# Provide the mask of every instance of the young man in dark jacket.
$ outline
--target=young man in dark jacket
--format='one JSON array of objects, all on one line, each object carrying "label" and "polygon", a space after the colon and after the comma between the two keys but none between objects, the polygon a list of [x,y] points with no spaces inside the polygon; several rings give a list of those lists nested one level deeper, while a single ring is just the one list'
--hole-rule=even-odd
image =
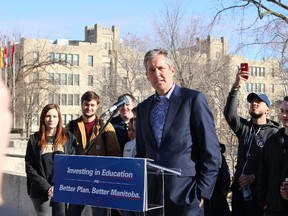
[{"label": "young man in dark jacket", "polygon": [[[249,93],[247,99],[250,104],[249,113],[252,119],[248,120],[241,117],[237,114],[237,102],[238,92],[241,82],[247,80],[249,76],[249,72],[239,70],[236,76],[235,82],[228,96],[225,108],[224,109],[224,115],[227,122],[236,135],[239,143],[238,148],[236,171],[234,177],[234,181],[232,185],[232,216],[262,216],[263,213],[258,204],[256,193],[256,186],[258,167],[264,144],[268,138],[278,131],[278,124],[267,119],[270,109],[270,102],[267,96],[264,94]],[[249,195],[245,199],[244,195]]]},{"label": "young man in dark jacket", "polygon": [[281,122],[284,127],[281,129],[274,135],[269,138],[265,144],[263,151],[262,159],[260,163],[259,174],[258,176],[259,180],[257,183],[257,190],[258,200],[260,205],[264,210],[266,216],[288,216],[288,199],[287,195],[288,191],[288,187],[284,188],[283,183],[288,176],[288,154],[287,150],[288,146],[288,97],[286,96],[281,104],[280,109],[280,115],[279,115]]},{"label": "young man in dark jacket", "polygon": [[[82,115],[77,119],[70,122],[66,127],[75,137],[78,143],[76,154],[80,155],[87,154],[87,155],[102,156],[112,156],[119,157],[122,155],[115,131],[115,130],[111,123],[109,123],[103,132],[103,134],[99,136],[100,128],[102,127],[100,117],[96,113],[100,103],[100,96],[93,91],[87,91],[82,95],[81,99],[81,103]],[[80,216],[84,208],[84,205],[70,204],[68,210],[68,216]],[[92,215],[103,216],[107,216],[107,209],[98,207],[92,207]]]}]

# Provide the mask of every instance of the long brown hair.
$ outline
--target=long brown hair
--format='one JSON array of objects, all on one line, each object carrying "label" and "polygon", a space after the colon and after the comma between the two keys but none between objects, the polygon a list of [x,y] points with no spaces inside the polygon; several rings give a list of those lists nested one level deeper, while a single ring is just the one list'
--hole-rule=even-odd
[{"label": "long brown hair", "polygon": [[62,124],[62,118],[60,110],[60,108],[57,104],[51,103],[53,104],[47,104],[43,109],[40,116],[39,138],[39,144],[41,147],[41,149],[45,148],[45,147],[47,143],[46,129],[45,120],[46,115],[49,110],[54,109],[57,111],[58,115],[59,122],[58,123],[55,136],[55,141],[54,146],[56,146],[60,145],[64,146],[65,141],[67,140],[67,136],[65,132],[66,132]]}]

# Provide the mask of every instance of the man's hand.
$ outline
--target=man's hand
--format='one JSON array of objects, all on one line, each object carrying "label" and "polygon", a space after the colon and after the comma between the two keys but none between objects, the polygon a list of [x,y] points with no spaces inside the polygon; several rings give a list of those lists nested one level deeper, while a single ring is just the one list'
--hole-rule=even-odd
[{"label": "man's hand", "polygon": [[241,71],[239,68],[237,75],[236,73],[235,83],[234,81],[234,86],[238,86],[240,85],[242,81],[247,81],[249,76],[249,71]]},{"label": "man's hand", "polygon": [[206,198],[202,197],[201,198],[199,205],[199,209],[200,208],[202,207],[204,203],[204,199]]},{"label": "man's hand", "polygon": [[239,184],[241,187],[252,184],[255,180],[253,176],[254,175],[243,175],[239,177]]},{"label": "man's hand", "polygon": [[49,188],[48,191],[48,196],[49,198],[53,198],[54,186],[53,186]]}]

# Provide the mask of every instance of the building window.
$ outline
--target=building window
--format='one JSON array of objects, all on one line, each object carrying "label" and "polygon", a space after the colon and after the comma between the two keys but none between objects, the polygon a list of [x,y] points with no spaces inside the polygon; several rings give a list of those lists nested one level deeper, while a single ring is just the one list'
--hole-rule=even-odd
[{"label": "building window", "polygon": [[273,68],[271,68],[271,76],[274,77],[275,75],[275,69]]},{"label": "building window", "polygon": [[68,85],[73,85],[73,74],[68,74]]},{"label": "building window", "polygon": [[60,75],[61,77],[60,73],[55,73],[54,76],[54,83],[55,85],[59,85],[60,83]]},{"label": "building window", "polygon": [[36,62],[40,61],[39,60],[39,52],[33,52],[33,60]]},{"label": "building window", "polygon": [[67,123],[68,123],[73,120],[73,114],[67,114]]},{"label": "building window", "polygon": [[61,105],[67,105],[67,94],[62,94],[61,99]]},{"label": "building window", "polygon": [[74,94],[74,104],[75,106],[79,106],[80,102],[80,98],[79,94]]},{"label": "building window", "polygon": [[252,87],[251,83],[246,83],[246,91],[248,92],[252,92]]},{"label": "building window", "polygon": [[72,66],[72,54],[67,54],[67,63],[71,65],[69,66]]},{"label": "building window", "polygon": [[66,58],[67,60],[67,55],[65,53],[61,53],[60,57],[61,55],[60,59],[61,57],[61,64],[66,65],[67,61]]},{"label": "building window", "polygon": [[54,83],[54,73],[48,73],[48,78],[49,82]]},{"label": "building window", "polygon": [[111,50],[111,43],[107,42],[105,42],[104,48],[107,50]]},{"label": "building window", "polygon": [[93,56],[92,55],[88,55],[88,66],[94,67],[93,66]]},{"label": "building window", "polygon": [[265,93],[265,85],[266,84],[262,83],[260,85],[260,92]]},{"label": "building window", "polygon": [[260,76],[261,76],[261,67],[256,68],[259,69],[257,71],[257,75]]},{"label": "building window", "polygon": [[49,61],[54,62],[54,53],[50,52],[49,55]]},{"label": "building window", "polygon": [[93,86],[93,75],[88,75],[88,86]]},{"label": "building window", "polygon": [[74,74],[73,78],[74,80],[74,85],[75,85],[79,86],[80,84],[80,78],[79,74]]},{"label": "building window", "polygon": [[32,119],[32,125],[35,126],[39,126],[39,115],[37,114],[35,114]]},{"label": "building window", "polygon": [[55,57],[54,55],[55,59],[54,57],[55,63],[59,63],[60,61],[60,54],[59,53],[55,53]]},{"label": "building window", "polygon": [[59,105],[60,105],[60,94],[55,94],[54,102]]},{"label": "building window", "polygon": [[67,123],[66,118],[66,114],[62,114],[62,124],[65,126]]},{"label": "building window", "polygon": [[265,77],[265,69],[266,68],[262,67],[260,69],[260,76]]},{"label": "building window", "polygon": [[62,85],[67,85],[67,74],[63,74],[65,73],[61,74],[61,78],[60,83]]},{"label": "building window", "polygon": [[54,95],[51,93],[49,93],[48,98],[48,103],[50,103],[50,104],[54,102]]},{"label": "building window", "polygon": [[257,84],[253,83],[251,85],[251,92],[256,92],[256,85]]},{"label": "building window", "polygon": [[79,66],[79,55],[77,54],[73,54],[73,66]]},{"label": "building window", "polygon": [[251,74],[251,76],[256,76],[256,70],[257,68],[256,67],[252,67]]},{"label": "building window", "polygon": [[102,66],[102,78],[107,79],[110,77],[110,67],[104,66]]},{"label": "building window", "polygon": [[73,94],[68,94],[68,105],[73,105]]}]

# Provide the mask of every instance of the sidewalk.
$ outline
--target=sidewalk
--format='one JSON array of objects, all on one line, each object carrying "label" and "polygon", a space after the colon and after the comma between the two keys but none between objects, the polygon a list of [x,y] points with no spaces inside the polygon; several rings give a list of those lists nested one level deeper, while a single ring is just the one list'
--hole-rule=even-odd
[{"label": "sidewalk", "polygon": [[[36,216],[33,205],[27,193],[27,189],[25,167],[25,159],[24,159],[26,151],[27,140],[22,140],[12,139],[7,150],[5,158],[4,170],[2,190],[3,195],[4,203],[11,207],[16,208],[25,216]],[[82,216],[90,215],[90,209],[87,205],[82,213]]]}]

